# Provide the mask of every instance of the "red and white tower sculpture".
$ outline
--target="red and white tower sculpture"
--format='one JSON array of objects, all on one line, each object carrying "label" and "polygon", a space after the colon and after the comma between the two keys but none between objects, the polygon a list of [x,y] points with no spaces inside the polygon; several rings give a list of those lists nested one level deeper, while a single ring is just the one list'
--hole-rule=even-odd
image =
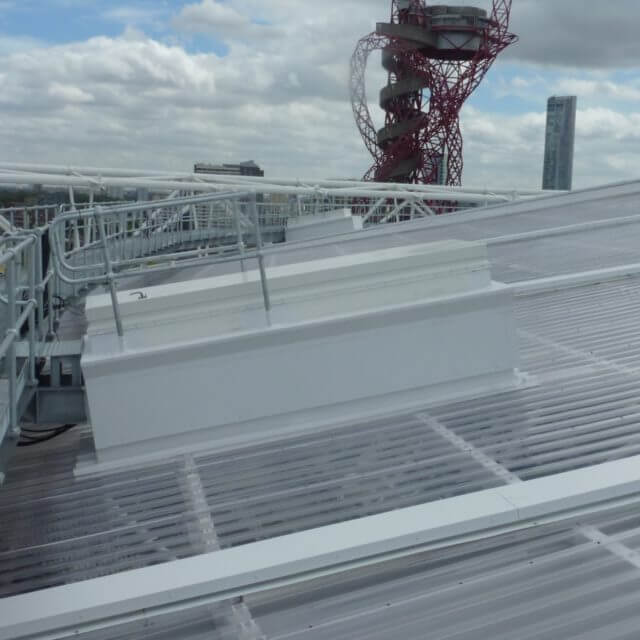
[{"label": "red and white tower sculpture", "polygon": [[[508,29],[512,0],[494,0],[491,15],[481,8],[456,6],[427,6],[424,0],[392,0],[391,22],[377,24],[376,31],[359,41],[351,62],[351,98],[356,123],[375,162],[364,179],[387,182],[460,185],[463,166],[463,144],[459,123],[460,110],[492,65],[498,54],[517,39]],[[375,50],[382,50],[382,63],[389,75],[388,83],[380,93],[380,106],[386,112],[385,126],[376,132],[366,100],[365,74],[368,58]]]}]

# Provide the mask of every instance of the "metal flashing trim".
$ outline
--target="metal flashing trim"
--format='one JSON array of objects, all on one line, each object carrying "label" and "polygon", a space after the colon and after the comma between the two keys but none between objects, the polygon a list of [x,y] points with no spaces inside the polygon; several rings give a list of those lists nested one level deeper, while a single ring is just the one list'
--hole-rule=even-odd
[{"label": "metal flashing trim", "polygon": [[510,285],[517,295],[530,295],[538,293],[543,293],[576,287],[593,285],[621,279],[637,277],[640,273],[640,262],[619,266],[543,278],[520,282]]},{"label": "metal flashing trim", "polygon": [[103,578],[0,600],[1,640],[43,637],[60,638],[72,636],[81,631],[122,620],[143,619],[154,613],[187,608],[311,579],[427,549],[448,547],[470,539],[478,539],[572,517],[585,510],[606,509],[640,494],[640,456],[531,481],[506,486],[339,524]]},{"label": "metal flashing trim", "polygon": [[[481,213],[483,218],[490,218],[516,214],[534,212],[558,205],[572,205],[626,196],[630,194],[638,194],[640,190],[640,180],[631,180],[582,189],[555,193],[546,191],[541,195],[526,200],[496,204],[485,208]],[[461,214],[463,218],[469,218],[469,214]],[[476,215],[471,212],[472,216]]]},{"label": "metal flashing trim", "polygon": [[[365,308],[383,306],[372,295],[384,287],[402,291],[409,285],[420,284],[420,289],[395,299],[409,304],[418,298],[423,299],[481,289],[490,285],[489,265],[485,243],[446,240],[439,242],[392,248],[276,266],[269,269],[269,288],[275,303],[293,303],[297,306],[310,299],[328,300],[329,309],[314,308],[313,317],[335,315],[334,306],[341,312],[357,311],[349,302],[355,293],[373,292]],[[134,295],[128,290],[118,292],[118,301],[123,319],[133,327],[143,327],[161,322],[164,316],[179,313],[178,320],[191,319],[196,308],[210,316],[259,307],[260,275],[257,269],[182,282],[143,287],[144,299]],[[87,299],[86,316],[89,323],[88,334],[111,332],[113,328],[113,312],[110,295],[96,295]],[[450,286],[443,286],[443,279]]]},{"label": "metal flashing trim", "polygon": [[488,246],[496,246],[502,244],[510,244],[532,240],[573,234],[579,232],[603,229],[608,229],[640,223],[640,215],[637,215],[575,223],[570,225],[555,227],[498,236],[490,237],[486,240]]},{"label": "metal flashing trim", "polygon": [[196,358],[204,358],[211,354],[225,355],[239,351],[249,351],[257,347],[276,347],[301,342],[320,336],[330,338],[346,335],[356,330],[366,322],[366,329],[371,330],[386,326],[391,321],[416,322],[428,314],[430,318],[445,318],[448,314],[469,309],[476,311],[490,309],[499,304],[509,303],[513,292],[511,286],[493,282],[487,289],[446,296],[440,296],[424,301],[394,305],[384,308],[346,313],[325,318],[307,320],[293,324],[277,324],[253,329],[195,339],[186,337],[183,341],[157,345],[144,345],[144,333],[138,341],[143,345],[136,344],[138,334],[125,340],[126,350],[122,350],[114,336],[100,337],[101,342],[94,345],[86,345],[82,363],[83,368],[91,368],[97,376],[118,365],[124,370],[131,370],[139,360],[145,359],[145,365],[165,366],[168,356],[174,362]]}]

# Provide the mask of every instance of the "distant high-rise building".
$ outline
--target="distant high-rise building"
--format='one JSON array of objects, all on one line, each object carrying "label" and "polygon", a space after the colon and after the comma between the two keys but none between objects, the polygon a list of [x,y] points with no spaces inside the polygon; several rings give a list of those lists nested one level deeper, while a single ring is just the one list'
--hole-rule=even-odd
[{"label": "distant high-rise building", "polygon": [[576,96],[554,97],[548,99],[544,164],[543,173],[543,189],[556,190],[571,190],[572,185],[577,99]]},{"label": "distant high-rise building", "polygon": [[437,163],[437,173],[436,184],[441,185],[447,185],[447,180],[448,154],[447,150],[445,146],[443,155],[438,158]]},{"label": "distant high-rise building", "polygon": [[194,167],[194,173],[224,175],[264,177],[264,171],[253,161],[248,161],[237,164],[226,164],[218,165],[203,163],[197,163]]}]

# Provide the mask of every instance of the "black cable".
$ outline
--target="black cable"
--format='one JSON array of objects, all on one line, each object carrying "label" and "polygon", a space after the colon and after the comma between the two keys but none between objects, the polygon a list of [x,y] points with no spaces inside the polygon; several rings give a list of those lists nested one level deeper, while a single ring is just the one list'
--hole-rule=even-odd
[{"label": "black cable", "polygon": [[66,428],[60,428],[49,432],[44,432],[43,435],[37,437],[32,435],[21,433],[21,438],[24,440],[33,442],[38,443],[42,441],[43,442],[67,432],[70,429]]},{"label": "black cable", "polygon": [[17,446],[22,448],[27,447],[34,446],[45,443],[61,436],[70,429],[65,429],[58,432],[52,433],[46,437],[38,438],[32,438],[27,436],[19,442]]},{"label": "black cable", "polygon": [[66,433],[78,425],[74,424],[68,424],[53,430],[49,430],[49,434],[40,438],[34,438],[28,435],[23,436],[24,440],[20,441],[17,446],[20,447],[28,447],[37,445],[54,439]]},{"label": "black cable", "polygon": [[22,427],[21,429],[21,433],[30,433],[42,435],[52,432],[54,432],[64,428],[64,427],[56,427],[41,429],[33,429]]},{"label": "black cable", "polygon": [[58,301],[53,303],[53,309],[57,311],[66,311],[70,313],[79,317],[83,316],[84,314],[81,308],[78,308],[82,305],[76,305],[72,302],[73,298],[69,297],[65,298],[59,295],[53,295],[52,299]]}]

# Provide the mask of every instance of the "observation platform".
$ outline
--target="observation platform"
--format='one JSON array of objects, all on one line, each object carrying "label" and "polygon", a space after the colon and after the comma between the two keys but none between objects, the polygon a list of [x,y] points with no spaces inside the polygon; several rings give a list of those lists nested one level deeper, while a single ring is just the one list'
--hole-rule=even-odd
[{"label": "observation platform", "polygon": [[[382,65],[389,73],[389,84],[380,91],[379,105],[387,113],[386,126],[377,131],[377,143],[384,155],[388,152],[387,165],[379,161],[376,175],[378,179],[416,182],[418,171],[427,172],[432,182],[445,181],[449,167],[436,167],[448,153],[443,149],[438,153],[431,151],[429,159],[416,152],[421,145],[418,134],[425,128],[427,115],[422,110],[424,90],[439,91],[450,84],[452,67],[447,71],[437,71],[443,75],[440,85],[429,86],[439,60],[442,64],[467,62],[490,55],[486,45],[492,23],[485,10],[473,7],[438,5],[419,9],[410,3],[398,3],[398,22],[376,24],[376,33],[389,39],[383,48]],[[415,66],[409,61],[405,52],[415,52],[422,57],[424,64]],[[396,143],[406,150],[405,157],[399,157],[397,147],[392,154],[388,148]],[[432,62],[428,73],[426,59]]]},{"label": "observation platform", "polygon": [[489,26],[489,19],[486,11],[480,8],[439,5],[430,7],[419,15],[411,15],[405,23],[377,23],[377,34],[400,40],[413,46],[429,57],[435,59],[468,60],[473,58],[480,49],[484,35]]}]

